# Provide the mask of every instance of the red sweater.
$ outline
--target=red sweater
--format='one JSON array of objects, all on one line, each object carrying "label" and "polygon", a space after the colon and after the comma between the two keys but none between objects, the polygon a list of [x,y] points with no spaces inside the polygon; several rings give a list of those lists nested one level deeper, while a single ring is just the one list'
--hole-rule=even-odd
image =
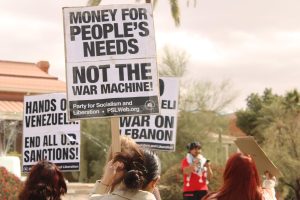
[{"label": "red sweater", "polygon": [[[184,192],[193,191],[208,190],[207,183],[206,185],[206,180],[207,172],[205,171],[203,172],[202,173],[202,177],[201,177],[196,173],[192,172],[190,176],[189,186],[187,186],[188,181],[187,177],[189,176],[185,174],[183,174],[184,181],[183,179],[183,190]],[[189,164],[186,158],[182,160],[182,164],[181,166],[182,172],[184,168],[189,166]],[[202,180],[200,183],[199,179],[202,178]]]}]

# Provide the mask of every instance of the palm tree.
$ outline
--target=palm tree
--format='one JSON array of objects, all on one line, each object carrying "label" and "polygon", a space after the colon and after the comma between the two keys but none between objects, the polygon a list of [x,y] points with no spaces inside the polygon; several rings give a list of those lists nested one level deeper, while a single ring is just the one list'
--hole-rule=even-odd
[{"label": "palm tree", "polygon": [[166,76],[183,77],[185,74],[187,70],[187,66],[189,58],[189,56],[184,50],[176,49],[170,49],[173,47],[165,46],[164,49],[164,53],[162,59],[162,65],[160,66],[160,70],[159,72],[160,76]]},{"label": "palm tree", "polygon": [[[169,0],[170,6],[172,17],[176,26],[179,26],[180,24],[180,9],[178,4],[178,0]],[[87,5],[90,6],[96,6],[100,4],[101,2],[101,0],[88,0]],[[153,2],[154,8],[157,2],[157,0],[153,0]],[[151,3],[151,0],[145,0],[145,3]],[[140,0],[135,0],[138,1]]]}]

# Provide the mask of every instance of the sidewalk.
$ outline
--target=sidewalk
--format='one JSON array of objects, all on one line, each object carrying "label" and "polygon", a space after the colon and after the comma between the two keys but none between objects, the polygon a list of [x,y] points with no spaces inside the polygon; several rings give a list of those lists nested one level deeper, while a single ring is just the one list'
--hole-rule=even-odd
[{"label": "sidewalk", "polygon": [[94,184],[92,183],[67,183],[67,187],[68,191],[66,196],[65,194],[62,199],[63,200],[87,200],[94,186]]}]

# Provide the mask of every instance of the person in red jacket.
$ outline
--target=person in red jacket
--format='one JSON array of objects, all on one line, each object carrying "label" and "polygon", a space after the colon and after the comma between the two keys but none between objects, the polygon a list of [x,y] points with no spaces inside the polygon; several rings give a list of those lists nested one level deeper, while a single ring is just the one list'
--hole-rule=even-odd
[{"label": "person in red jacket", "polygon": [[210,179],[212,175],[212,172],[209,160],[208,160],[202,155],[201,154],[201,144],[198,142],[192,142],[187,145],[188,152],[186,156],[182,161],[181,167],[183,174],[183,199],[186,200],[201,200],[208,192],[208,179]]}]

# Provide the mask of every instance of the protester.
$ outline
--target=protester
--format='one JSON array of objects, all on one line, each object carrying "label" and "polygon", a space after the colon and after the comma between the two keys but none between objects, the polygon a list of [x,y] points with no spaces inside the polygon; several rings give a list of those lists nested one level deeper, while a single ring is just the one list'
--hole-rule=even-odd
[{"label": "protester", "polygon": [[198,142],[193,142],[187,145],[188,152],[186,156],[182,161],[181,170],[182,168],[183,176],[183,199],[186,200],[201,200],[208,192],[208,188],[207,184],[209,179],[211,178],[213,173],[212,172],[209,160],[208,160],[202,155],[201,154],[201,144]]},{"label": "protester", "polygon": [[[112,175],[112,173],[104,173],[104,175],[101,180],[101,182],[108,183],[109,187],[106,186],[102,184],[96,184],[97,186],[97,191],[94,191],[95,193],[100,194],[106,194],[112,192],[117,185],[120,184],[123,178],[124,174],[121,169],[115,173],[117,174]],[[133,156],[138,156],[142,153],[140,147],[132,138],[124,136],[121,136],[120,139],[121,148],[121,152],[125,152],[132,155]],[[112,162],[113,156],[112,147],[109,148],[107,159],[107,165],[112,165],[110,164],[112,163],[108,164],[111,160]],[[160,193],[157,187],[156,187],[153,192],[156,198],[156,200],[161,200]],[[118,168],[118,163],[114,163],[115,167]],[[105,166],[104,171],[108,168]]]},{"label": "protester", "polygon": [[[112,161],[108,162],[106,166],[105,172],[102,180],[96,182],[93,194],[91,195],[90,200],[120,200],[124,199],[135,200],[156,200],[153,194],[154,189],[156,185],[160,178],[160,162],[158,156],[152,152],[148,150],[141,150],[141,155],[137,152],[135,153],[122,152],[116,153]],[[102,187],[104,186],[110,189],[112,182],[105,182],[105,177],[120,175],[121,173],[122,181],[110,194],[102,194]]]},{"label": "protester", "polygon": [[67,188],[66,183],[62,174],[56,165],[48,161],[43,160],[39,162],[33,166],[25,182],[24,186],[19,195],[19,200],[61,200],[61,196],[67,192]]},{"label": "protester", "polygon": [[263,195],[265,198],[266,199],[276,200],[276,194],[275,189],[276,181],[276,177],[272,175],[269,171],[267,171],[263,174],[265,175],[265,179],[264,179],[262,184],[263,190]]},{"label": "protester", "polygon": [[261,187],[259,175],[254,161],[252,160],[250,156],[244,155],[240,153],[235,153],[237,154],[232,155],[227,162],[223,176],[223,184],[219,190],[208,195],[203,200],[240,200],[238,199],[247,200],[272,200],[266,195],[264,190]]},{"label": "protester", "polygon": [[[112,174],[106,173],[105,172],[104,175],[101,180],[102,182],[109,183],[110,187],[103,186],[103,185],[98,187],[98,193],[101,194],[105,194],[113,191],[115,186],[116,186],[121,183],[122,180],[124,175],[120,169],[113,177]],[[124,136],[121,136],[120,138],[121,152],[125,152],[133,156],[133,157],[138,156],[140,156],[142,153],[139,145],[137,145],[135,141],[132,138]],[[107,158],[106,163],[107,163],[106,166],[113,158],[113,156],[112,145],[109,149]],[[107,167],[107,166],[104,167],[104,173],[105,171]],[[116,162],[115,166],[117,164]]]}]

